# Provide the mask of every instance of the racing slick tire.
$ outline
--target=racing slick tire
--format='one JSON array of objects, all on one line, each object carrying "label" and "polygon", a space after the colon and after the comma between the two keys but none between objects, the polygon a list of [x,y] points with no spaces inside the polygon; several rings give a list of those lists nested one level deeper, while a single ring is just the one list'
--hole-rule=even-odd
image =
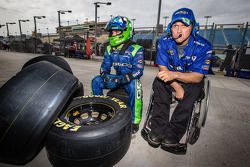
[{"label": "racing slick tire", "polygon": [[107,96],[109,96],[117,98],[121,100],[127,104],[129,104],[129,97],[128,92],[127,94],[123,88],[118,88],[116,89],[110,90],[107,92]]},{"label": "racing slick tire", "polygon": [[42,55],[44,56],[39,56],[31,59],[24,64],[22,68],[23,69],[32,64],[42,61],[47,61],[58,66],[67,71],[71,73],[71,74],[73,73],[71,68],[66,60],[60,57],[51,55]]},{"label": "racing slick tire", "polygon": [[74,97],[83,96],[84,94],[84,90],[83,85],[79,80],[77,88],[75,92],[72,97]]},{"label": "racing slick tire", "polygon": [[[56,65],[72,74],[73,74],[72,70],[70,66],[66,60],[60,57],[51,55],[41,55],[43,56],[39,56],[31,59],[24,64],[22,68],[23,69],[35,63],[42,61],[47,61],[51,63]],[[73,97],[82,96],[84,95],[84,92],[83,85],[80,81],[78,84],[78,87],[73,96]]]},{"label": "racing slick tire", "polygon": [[46,61],[41,61],[27,67],[18,73],[4,84],[0,89],[0,162],[21,165],[25,164],[33,159],[39,152],[44,145],[45,137],[47,133],[61,111],[66,108],[70,98],[74,93],[78,86],[78,79],[70,73],[51,63]]},{"label": "racing slick tire", "polygon": [[90,167],[110,167],[117,163],[126,153],[130,145],[131,139],[131,112],[125,103],[115,97],[103,96],[83,96],[72,99],[73,100],[64,113],[62,113],[58,119],[54,123],[48,134],[46,142],[46,147],[48,158],[51,163],[54,167],[81,167],[85,166]]}]

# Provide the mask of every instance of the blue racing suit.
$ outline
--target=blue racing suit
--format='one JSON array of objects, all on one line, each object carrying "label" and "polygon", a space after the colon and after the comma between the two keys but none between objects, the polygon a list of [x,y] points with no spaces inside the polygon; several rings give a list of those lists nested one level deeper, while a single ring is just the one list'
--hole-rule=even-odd
[{"label": "blue racing suit", "polygon": [[[104,55],[104,59],[101,66],[100,73],[101,75],[106,74],[110,74],[111,70],[112,65],[116,71],[116,75],[124,75],[129,74],[132,78],[128,83],[120,85],[129,95],[129,105],[132,111],[132,123],[135,124],[139,124],[141,120],[142,104],[142,86],[140,81],[140,77],[143,75],[144,65],[144,60],[143,49],[140,45],[132,44],[125,50],[124,54],[120,54],[120,50],[122,49],[122,46],[119,46],[116,50],[112,50],[111,46],[108,46],[106,50]],[[104,82],[103,78],[100,75],[93,78],[92,83],[92,91],[93,95],[103,95],[103,89],[105,89]]]}]

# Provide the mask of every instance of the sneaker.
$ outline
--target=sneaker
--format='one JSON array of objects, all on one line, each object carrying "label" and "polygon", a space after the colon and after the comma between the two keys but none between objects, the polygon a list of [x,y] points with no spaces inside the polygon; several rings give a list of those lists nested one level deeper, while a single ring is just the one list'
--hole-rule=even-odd
[{"label": "sneaker", "polygon": [[132,124],[132,134],[135,134],[139,129],[139,124]]},{"label": "sneaker", "polygon": [[161,137],[160,137],[157,135],[151,132],[150,132],[148,136],[148,142],[151,146],[155,147],[159,147],[161,143],[162,140]]}]

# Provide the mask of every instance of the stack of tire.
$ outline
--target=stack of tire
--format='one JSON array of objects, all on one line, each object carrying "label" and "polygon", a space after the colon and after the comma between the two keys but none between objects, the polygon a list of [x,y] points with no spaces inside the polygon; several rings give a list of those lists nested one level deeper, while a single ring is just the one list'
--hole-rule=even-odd
[{"label": "stack of tire", "polygon": [[112,166],[118,162],[125,154],[129,148],[131,137],[131,112],[124,102],[114,97],[102,96],[83,96],[83,86],[73,74],[71,69],[67,62],[62,58],[54,56],[46,55],[33,58],[23,65],[22,70],[4,84],[0,89],[0,162],[11,164],[22,165],[26,164],[36,157],[43,147],[46,146],[47,153],[49,160],[54,167],[83,167],[81,166],[96,167],[101,166],[105,167]]}]

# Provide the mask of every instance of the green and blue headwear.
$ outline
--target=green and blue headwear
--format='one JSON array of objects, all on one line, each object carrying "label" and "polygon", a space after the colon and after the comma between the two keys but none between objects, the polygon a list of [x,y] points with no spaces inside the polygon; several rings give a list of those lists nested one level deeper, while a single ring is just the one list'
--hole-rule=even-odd
[{"label": "green and blue headwear", "polygon": [[[132,25],[130,20],[126,17],[120,16],[116,16],[109,21],[106,26],[106,30],[110,33],[109,38],[109,42],[111,46],[117,46],[121,44],[126,41],[132,37]],[[117,30],[121,31],[121,33],[115,36],[112,36],[112,30]]]},{"label": "green and blue headwear", "polygon": [[171,34],[171,29],[172,25],[176,22],[179,21],[186,25],[187,26],[191,25],[193,26],[192,35],[196,36],[194,35],[197,33],[198,33],[199,28],[199,24],[197,23],[196,22],[194,15],[192,10],[188,8],[182,8],[177,10],[173,13],[171,22],[168,25],[167,29],[167,33]]}]

